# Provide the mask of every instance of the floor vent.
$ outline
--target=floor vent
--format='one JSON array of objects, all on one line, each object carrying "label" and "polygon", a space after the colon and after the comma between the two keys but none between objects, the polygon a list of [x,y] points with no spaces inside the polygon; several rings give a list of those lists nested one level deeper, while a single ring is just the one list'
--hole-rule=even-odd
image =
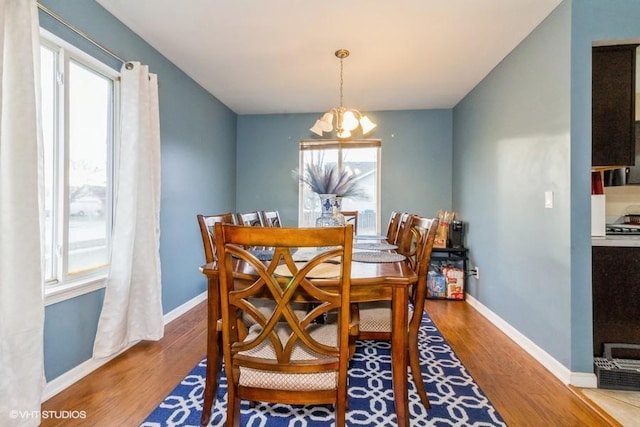
[{"label": "floor vent", "polygon": [[604,357],[594,357],[594,366],[599,388],[621,390],[640,391],[640,360],[632,359],[620,359],[611,357],[611,350],[615,348],[640,349],[640,345],[632,344],[606,343],[604,346],[605,351]]}]

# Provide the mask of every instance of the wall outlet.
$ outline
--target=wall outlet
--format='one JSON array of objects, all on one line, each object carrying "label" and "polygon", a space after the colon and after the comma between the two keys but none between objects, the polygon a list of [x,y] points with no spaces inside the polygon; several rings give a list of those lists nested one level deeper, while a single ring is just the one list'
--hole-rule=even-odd
[{"label": "wall outlet", "polygon": [[479,279],[479,268],[480,267],[476,266],[474,268],[470,270],[470,275],[471,277],[475,277],[478,281]]}]

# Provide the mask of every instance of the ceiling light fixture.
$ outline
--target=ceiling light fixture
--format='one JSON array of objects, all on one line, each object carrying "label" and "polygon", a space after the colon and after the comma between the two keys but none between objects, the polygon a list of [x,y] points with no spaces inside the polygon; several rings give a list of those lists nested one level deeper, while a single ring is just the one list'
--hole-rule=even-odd
[{"label": "ceiling light fixture", "polygon": [[317,120],[310,131],[320,136],[325,132],[330,132],[334,130],[333,120],[336,121],[335,127],[337,138],[348,138],[352,136],[352,132],[360,126],[363,135],[365,135],[374,129],[377,125],[371,121],[368,117],[362,114],[357,110],[343,107],[343,59],[349,56],[349,51],[345,49],[341,49],[335,52],[335,56],[340,59],[340,105],[336,108],[332,108],[323,115],[321,119]]}]

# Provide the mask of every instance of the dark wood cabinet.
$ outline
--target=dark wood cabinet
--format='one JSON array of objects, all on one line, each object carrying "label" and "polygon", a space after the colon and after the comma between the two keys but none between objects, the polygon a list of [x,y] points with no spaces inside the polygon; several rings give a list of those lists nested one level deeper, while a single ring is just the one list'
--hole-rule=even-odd
[{"label": "dark wood cabinet", "polygon": [[[603,356],[603,343],[621,343],[640,344],[640,247],[623,247],[593,246],[592,253],[593,340],[593,348],[594,356]],[[620,350],[613,357],[640,359],[640,350]]]},{"label": "dark wood cabinet", "polygon": [[627,45],[592,47],[593,60],[592,67],[592,166],[631,166],[635,164],[635,88],[636,50],[637,44]]},{"label": "dark wood cabinet", "polygon": [[626,184],[640,184],[640,121],[635,121],[635,166],[631,166],[626,169]]}]

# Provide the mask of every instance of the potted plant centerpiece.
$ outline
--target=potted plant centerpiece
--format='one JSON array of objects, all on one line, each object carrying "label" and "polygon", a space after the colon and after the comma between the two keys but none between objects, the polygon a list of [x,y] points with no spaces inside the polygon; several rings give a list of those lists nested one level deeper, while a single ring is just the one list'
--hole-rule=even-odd
[{"label": "potted plant centerpiece", "polygon": [[340,168],[335,164],[308,163],[303,174],[296,170],[292,171],[294,177],[309,186],[311,190],[319,196],[321,207],[321,215],[316,221],[316,226],[329,226],[344,225],[344,218],[340,212],[341,206],[341,199],[344,197],[366,197],[364,190],[360,186],[358,182],[361,177],[349,168]]}]

